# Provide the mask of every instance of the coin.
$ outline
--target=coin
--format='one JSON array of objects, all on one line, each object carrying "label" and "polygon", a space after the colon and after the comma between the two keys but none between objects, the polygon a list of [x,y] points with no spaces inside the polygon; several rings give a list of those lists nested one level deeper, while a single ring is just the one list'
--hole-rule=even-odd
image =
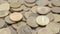
[{"label": "coin", "polygon": [[32,34],[36,34],[38,33],[34,30],[32,30]]},{"label": "coin", "polygon": [[50,28],[53,32],[54,33],[58,33],[60,28],[59,29],[59,25],[56,25],[58,24],[54,22],[50,22],[46,27],[46,28]]},{"label": "coin", "polygon": [[20,26],[17,30],[18,34],[32,34],[32,30],[29,26],[25,25],[26,26]]},{"label": "coin", "polygon": [[52,30],[51,30],[48,28],[43,28],[38,30],[38,34],[53,34]]},{"label": "coin", "polygon": [[0,20],[0,24],[1,22],[0,27],[0,28],[4,27],[5,23],[6,25],[5,20],[1,19]]},{"label": "coin", "polygon": [[17,31],[15,30],[10,26],[8,27],[7,27],[10,31],[11,34],[17,34]]},{"label": "coin", "polygon": [[52,10],[48,7],[39,7],[38,5],[37,10],[37,12],[40,14],[46,14],[50,12]]},{"label": "coin", "polygon": [[54,16],[53,13],[48,13],[46,16],[48,17],[50,21],[53,21],[54,20]]},{"label": "coin", "polygon": [[0,11],[7,10],[11,9],[10,8],[9,3],[5,2],[6,3],[2,3],[0,6]]},{"label": "coin", "polygon": [[50,21],[48,17],[46,16],[38,16],[36,19],[36,23],[42,26],[47,25]]},{"label": "coin", "polygon": [[52,12],[56,13],[60,13],[60,7],[52,7],[51,10],[52,8]]},{"label": "coin", "polygon": [[55,6],[60,6],[60,0],[50,0],[51,3]]},{"label": "coin", "polygon": [[25,0],[20,0],[18,1],[20,4],[24,4]]},{"label": "coin", "polygon": [[22,15],[21,13],[15,12],[11,14],[10,14],[9,18],[13,21],[17,21],[21,20],[23,16]]},{"label": "coin", "polygon": [[16,23],[14,21],[10,20],[9,16],[7,16],[6,18],[5,16],[5,21],[9,24],[11,24]]},{"label": "coin", "polygon": [[29,4],[31,3],[25,3],[27,2],[23,3],[28,7],[32,7],[35,6],[35,3]]},{"label": "coin", "polygon": [[48,5],[49,1],[47,0],[37,0],[36,3],[38,6],[43,6]]},{"label": "coin", "polygon": [[27,19],[32,12],[30,11],[24,13],[24,17]]},{"label": "coin", "polygon": [[9,11],[7,10],[2,10],[4,11],[0,11],[0,17],[4,17],[8,15],[9,13]]},{"label": "coin", "polygon": [[6,0],[10,3],[14,3],[20,1],[18,0]]},{"label": "coin", "polygon": [[7,28],[2,28],[4,29],[0,29],[0,34],[11,34],[10,30]]},{"label": "coin", "polygon": [[58,14],[53,14],[54,16],[54,20],[55,22],[59,22],[60,20],[60,15]]},{"label": "coin", "polygon": [[10,7],[15,8],[17,8],[21,6],[22,5],[18,2],[13,2],[15,3],[10,3]]},{"label": "coin", "polygon": [[31,9],[31,10],[33,13],[37,13],[37,7],[39,6],[33,6]]},{"label": "coin", "polygon": [[37,27],[38,25],[36,22],[35,17],[30,17],[28,18],[26,23],[30,26],[33,27]]},{"label": "coin", "polygon": [[24,0],[29,3],[33,3],[37,0]]}]

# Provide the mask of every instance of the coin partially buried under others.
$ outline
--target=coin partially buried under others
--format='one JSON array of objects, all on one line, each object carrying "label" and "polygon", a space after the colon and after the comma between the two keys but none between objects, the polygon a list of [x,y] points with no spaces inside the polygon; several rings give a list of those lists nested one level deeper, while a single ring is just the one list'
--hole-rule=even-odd
[{"label": "coin partially buried under others", "polygon": [[14,3],[10,3],[10,7],[15,8],[17,8],[21,6],[22,5],[18,2],[12,2]]},{"label": "coin partially buried under others", "polygon": [[31,3],[25,3],[27,2],[23,3],[28,7],[32,7],[35,6],[35,3],[29,4]]},{"label": "coin partially buried under others", "polygon": [[38,34],[53,34],[52,30],[51,30],[48,28],[42,28],[38,30]]},{"label": "coin partially buried under others", "polygon": [[60,0],[50,0],[51,3],[55,6],[60,6]]},{"label": "coin partially buried under others", "polygon": [[33,27],[37,27],[38,25],[36,22],[35,17],[30,17],[28,18],[26,23],[30,26]]},{"label": "coin partially buried under others", "polygon": [[46,27],[46,28],[50,28],[53,32],[54,34],[59,32],[59,28],[60,29],[58,24],[54,22],[50,22]]},{"label": "coin partially buried under others", "polygon": [[24,0],[28,3],[33,3],[37,0]]},{"label": "coin partially buried under others", "polygon": [[38,6],[37,9],[37,13],[42,14],[46,14],[50,12],[52,10],[48,7],[44,7],[40,6],[42,7]]},{"label": "coin partially buried under others", "polygon": [[15,29],[7,28],[3,28],[1,29],[0,30],[0,34],[18,34],[13,30]]},{"label": "coin partially buried under others", "polygon": [[20,28],[18,27],[22,26],[27,24],[24,22],[18,22],[17,24],[13,24],[12,27],[15,29]]},{"label": "coin partially buried under others", "polygon": [[9,13],[9,11],[7,10],[2,10],[4,11],[0,11],[0,17],[4,17],[8,15]]},{"label": "coin partially buried under others", "polygon": [[2,28],[4,29],[0,29],[0,34],[11,34],[9,29],[7,28]]},{"label": "coin partially buried under others", "polygon": [[8,2],[4,2],[6,3],[2,3],[0,6],[0,11],[7,10],[11,9],[10,8],[10,6]]},{"label": "coin partially buried under others", "polygon": [[53,14],[54,16],[54,20],[55,22],[59,22],[60,20],[60,15],[58,14]]},{"label": "coin partially buried under others", "polygon": [[36,23],[42,26],[43,26],[47,25],[50,21],[48,17],[46,16],[38,16],[36,19]]},{"label": "coin partially buried under others", "polygon": [[20,26],[17,30],[18,34],[32,34],[32,30],[29,26],[25,25],[24,26]]},{"label": "coin partially buried under others", "polygon": [[0,28],[4,27],[4,25],[6,25],[5,21],[2,19],[0,19]]},{"label": "coin partially buried under others", "polygon": [[39,6],[33,6],[31,9],[31,10],[33,13],[37,13],[37,7]]},{"label": "coin partially buried under others", "polygon": [[52,8],[52,12],[56,13],[60,13],[60,7],[52,7],[51,10]]},{"label": "coin partially buried under others", "polygon": [[10,14],[9,18],[13,21],[17,21],[21,20],[23,16],[22,15],[21,13],[15,12],[11,14]]},{"label": "coin partially buried under others", "polygon": [[50,21],[53,21],[54,20],[54,16],[53,13],[48,13],[46,16],[48,17]]},{"label": "coin partially buried under others", "polygon": [[37,0],[36,3],[38,6],[43,6],[48,5],[49,1],[47,0]]}]

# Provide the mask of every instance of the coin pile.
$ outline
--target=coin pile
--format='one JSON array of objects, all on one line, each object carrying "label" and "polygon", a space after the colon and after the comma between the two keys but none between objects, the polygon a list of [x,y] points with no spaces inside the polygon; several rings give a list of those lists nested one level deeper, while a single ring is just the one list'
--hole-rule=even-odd
[{"label": "coin pile", "polygon": [[0,34],[60,34],[60,0],[0,0]]}]

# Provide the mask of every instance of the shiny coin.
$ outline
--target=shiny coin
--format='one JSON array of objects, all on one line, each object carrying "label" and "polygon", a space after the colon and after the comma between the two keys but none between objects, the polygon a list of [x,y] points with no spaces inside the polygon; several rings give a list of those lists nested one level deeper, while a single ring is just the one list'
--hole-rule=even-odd
[{"label": "shiny coin", "polygon": [[38,16],[36,19],[37,24],[41,25],[42,26],[47,25],[49,22],[49,18],[46,16]]}]

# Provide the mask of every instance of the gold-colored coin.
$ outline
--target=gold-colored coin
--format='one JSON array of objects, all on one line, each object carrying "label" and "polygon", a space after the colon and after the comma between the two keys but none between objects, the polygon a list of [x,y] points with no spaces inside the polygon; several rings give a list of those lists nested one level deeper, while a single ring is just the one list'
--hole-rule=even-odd
[{"label": "gold-colored coin", "polygon": [[22,15],[21,13],[15,12],[11,14],[10,14],[9,18],[13,21],[17,21],[21,20],[23,16]]}]

